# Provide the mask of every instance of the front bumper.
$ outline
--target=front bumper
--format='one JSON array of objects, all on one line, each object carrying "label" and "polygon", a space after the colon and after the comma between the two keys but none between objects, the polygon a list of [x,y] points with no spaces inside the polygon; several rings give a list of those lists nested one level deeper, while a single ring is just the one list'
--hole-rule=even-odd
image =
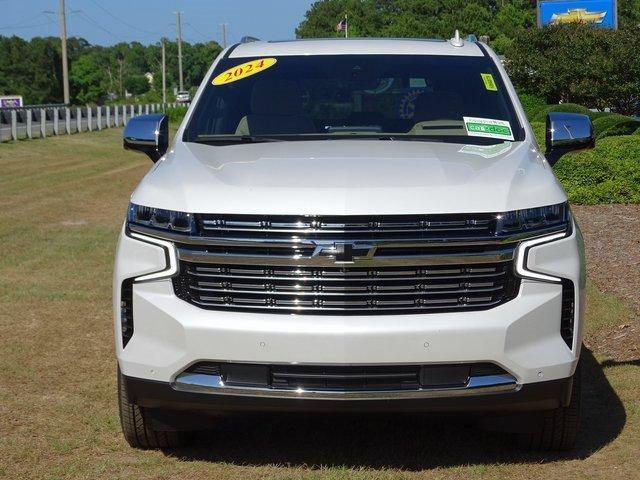
[{"label": "front bumper", "polygon": [[[249,405],[261,395],[237,395],[233,393],[180,391],[176,387],[176,378],[189,366],[200,361],[208,361],[271,364],[371,365],[492,362],[506,370],[515,380],[515,385],[505,391],[473,392],[469,395],[423,395],[418,398],[403,398],[400,404],[430,405],[429,410],[443,405],[468,404],[480,409],[485,404],[502,404],[557,405],[563,402],[564,393],[577,364],[581,342],[584,280],[579,231],[575,227],[571,236],[529,248],[527,266],[541,273],[571,280],[576,288],[574,339],[570,348],[560,336],[560,315],[562,299],[562,285],[524,278],[517,298],[490,310],[446,313],[365,316],[289,315],[204,310],[176,298],[170,279],[153,279],[133,285],[133,313],[135,328],[133,336],[124,349],[121,340],[120,309],[120,287],[125,279],[157,272],[167,267],[166,253],[162,248],[121,234],[114,278],[114,303],[117,357],[121,370],[131,384],[134,399],[148,406],[155,405],[153,397],[168,398],[171,405],[190,402],[221,405]],[[271,403],[294,409],[302,402],[308,407],[317,402],[322,405],[331,403],[317,398],[259,398],[259,403],[270,408]],[[394,399],[375,398],[366,404],[386,405]],[[359,400],[345,398],[338,401],[343,406]],[[537,392],[530,398],[528,392]]]},{"label": "front bumper", "polygon": [[399,396],[387,398],[354,399],[349,398],[326,400],[315,398],[308,398],[302,395],[285,398],[274,396],[252,396],[176,390],[171,383],[128,377],[123,377],[128,393],[130,402],[147,408],[207,413],[278,411],[279,412],[335,412],[354,413],[377,412],[447,412],[500,413],[549,410],[569,403],[573,377],[519,386],[511,390],[488,392],[477,392],[473,395],[459,396],[441,396],[436,394],[420,398],[408,396]]}]

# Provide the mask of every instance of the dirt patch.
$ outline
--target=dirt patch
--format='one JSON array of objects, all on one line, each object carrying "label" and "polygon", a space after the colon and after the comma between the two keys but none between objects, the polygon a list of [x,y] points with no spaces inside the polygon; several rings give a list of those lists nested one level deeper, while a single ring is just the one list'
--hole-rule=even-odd
[{"label": "dirt patch", "polygon": [[595,205],[591,206],[573,206],[572,209],[578,220],[585,239],[588,275],[602,291],[611,293],[630,302],[640,309],[640,239],[640,205]]},{"label": "dirt patch", "polygon": [[640,327],[636,324],[630,322],[621,324],[611,329],[603,329],[591,334],[585,336],[584,343],[589,349],[594,351],[605,360],[612,360],[616,362],[637,362],[640,358]]},{"label": "dirt patch", "polygon": [[577,218],[585,239],[588,277],[600,291],[608,293],[626,301],[631,307],[624,317],[622,323],[609,328],[600,329],[586,337],[585,343],[600,354],[621,361],[634,360],[640,358],[640,290],[640,205],[595,205],[591,206],[571,206]]}]

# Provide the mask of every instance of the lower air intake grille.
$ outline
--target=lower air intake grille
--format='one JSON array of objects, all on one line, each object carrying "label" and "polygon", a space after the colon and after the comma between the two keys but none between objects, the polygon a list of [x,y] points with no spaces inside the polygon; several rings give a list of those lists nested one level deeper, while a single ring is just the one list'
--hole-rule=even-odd
[{"label": "lower air intake grille", "polygon": [[123,348],[125,347],[132,337],[134,328],[133,321],[132,289],[133,280],[131,279],[127,279],[122,282],[121,293],[120,311],[121,331]]},{"label": "lower air intake grille", "polygon": [[271,387],[281,389],[330,390],[381,390],[392,389],[396,390],[409,389],[417,389],[420,385],[420,367],[413,365],[401,365],[397,366],[369,366],[361,367],[355,366],[351,367],[311,366],[271,366]]},{"label": "lower air intake grille", "polygon": [[363,366],[329,365],[270,365],[208,362],[200,362],[187,369],[184,373],[219,376],[226,386],[246,386],[284,390],[331,391],[353,391],[414,390],[425,388],[456,388],[466,386],[470,378],[494,375],[504,375],[508,373],[495,364],[481,363],[426,365],[367,365]]},{"label": "lower air intake grille", "polygon": [[201,264],[181,261],[179,276],[174,277],[174,290],[179,298],[205,309],[245,310],[286,313],[335,314],[367,314],[414,313],[481,310],[494,307],[515,298],[520,283],[513,274],[512,261],[487,264],[392,267],[303,267]]},{"label": "lower air intake grille", "polygon": [[567,346],[571,349],[573,345],[575,309],[575,290],[573,282],[565,279],[562,283],[562,299],[561,322],[561,335]]}]

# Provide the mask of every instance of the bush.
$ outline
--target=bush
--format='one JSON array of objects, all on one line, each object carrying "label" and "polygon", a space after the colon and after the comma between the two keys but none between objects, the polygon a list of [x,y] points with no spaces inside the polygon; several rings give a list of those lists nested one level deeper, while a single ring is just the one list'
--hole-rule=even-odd
[{"label": "bush", "polygon": [[608,137],[599,141],[593,150],[565,155],[554,167],[555,173],[563,185],[571,202],[581,204],[618,203],[640,203],[640,143],[635,135]]},{"label": "bush", "polygon": [[563,104],[550,105],[543,108],[539,109],[531,121],[545,122],[547,114],[551,112],[560,112],[577,113],[589,115],[592,113],[589,109],[581,105],[570,103],[565,103]]},{"label": "bush", "polygon": [[178,106],[174,108],[166,108],[165,113],[168,117],[170,123],[176,126],[180,124],[184,118],[186,114],[187,110],[187,106]]},{"label": "bush", "polygon": [[544,152],[545,146],[546,122],[541,122],[533,121],[535,122],[530,122],[536,138],[540,147]]},{"label": "bush", "polygon": [[545,100],[541,97],[533,95],[526,93],[519,93],[518,95],[521,103],[526,114],[529,119],[533,119],[543,109],[547,107]]},{"label": "bush", "polygon": [[594,112],[590,112],[589,115],[592,121],[593,121],[599,118],[612,115],[612,113],[610,112],[601,111],[598,111]]},{"label": "bush", "polygon": [[631,117],[629,117],[617,114],[610,114],[605,116],[601,116],[593,120],[596,136],[598,139],[610,136],[629,135],[635,132],[640,126],[640,121]]}]

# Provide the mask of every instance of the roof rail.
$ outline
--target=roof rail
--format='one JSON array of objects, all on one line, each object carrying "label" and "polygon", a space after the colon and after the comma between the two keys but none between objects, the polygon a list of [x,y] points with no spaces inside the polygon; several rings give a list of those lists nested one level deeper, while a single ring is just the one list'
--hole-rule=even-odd
[{"label": "roof rail", "polygon": [[249,36],[243,36],[240,41],[242,44],[260,41],[260,39],[255,37]]}]

